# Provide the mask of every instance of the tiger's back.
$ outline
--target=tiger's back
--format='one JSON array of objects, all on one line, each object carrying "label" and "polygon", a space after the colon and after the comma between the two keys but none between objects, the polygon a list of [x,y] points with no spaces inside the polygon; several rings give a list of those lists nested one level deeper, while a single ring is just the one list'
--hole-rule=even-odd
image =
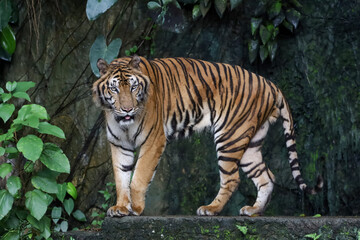
[{"label": "tiger's back", "polygon": [[[168,58],[148,60],[136,56],[132,58],[121,58],[114,61],[109,65],[99,61],[98,66],[103,75],[94,85],[94,98],[105,110],[107,121],[108,138],[111,145],[118,200],[116,205],[109,209],[109,216],[134,214],[139,215],[143,210],[145,203],[145,195],[146,189],[155,173],[159,158],[166,144],[166,140],[189,135],[208,126],[213,133],[217,153],[220,176],[220,189],[213,202],[198,209],[197,215],[214,215],[219,213],[239,184],[239,167],[253,181],[258,190],[258,195],[254,206],[244,206],[240,211],[241,215],[259,214],[263,212],[270,198],[275,178],[263,161],[260,149],[269,127],[280,115],[283,119],[284,132],[289,153],[289,160],[293,176],[301,189],[315,194],[322,186],[320,179],[316,189],[308,188],[301,177],[296,150],[292,118],[287,103],[280,90],[271,82],[238,66],[184,58]],[[131,152],[137,147],[141,147],[136,167]],[[130,184],[129,175],[135,165],[134,178]]]}]

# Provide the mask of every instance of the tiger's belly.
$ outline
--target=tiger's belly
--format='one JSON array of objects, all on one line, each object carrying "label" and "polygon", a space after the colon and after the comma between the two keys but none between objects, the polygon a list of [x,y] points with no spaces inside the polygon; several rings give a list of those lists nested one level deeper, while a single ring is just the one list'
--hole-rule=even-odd
[{"label": "tiger's belly", "polygon": [[196,111],[187,110],[183,112],[175,111],[171,112],[164,125],[165,134],[167,139],[169,140],[186,137],[190,136],[194,131],[202,131],[204,128],[211,127],[211,116],[209,108],[204,108],[204,109]]}]

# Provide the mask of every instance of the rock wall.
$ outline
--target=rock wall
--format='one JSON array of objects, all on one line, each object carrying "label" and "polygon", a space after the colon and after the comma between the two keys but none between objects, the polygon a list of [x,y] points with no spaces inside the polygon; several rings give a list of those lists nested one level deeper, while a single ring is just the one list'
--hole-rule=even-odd
[{"label": "rock wall", "polygon": [[[86,1],[41,1],[36,10],[39,17],[38,26],[31,21],[24,1],[19,1],[20,19],[16,29],[17,49],[10,64],[1,63],[1,82],[30,80],[38,83],[31,94],[33,102],[45,105],[51,117],[51,122],[63,128],[67,137],[65,141],[55,140],[64,150],[71,162],[71,174],[62,178],[74,183],[80,193],[76,205],[89,215],[94,209],[101,209],[104,198],[98,191],[105,189],[106,182],[113,182],[110,151],[105,135],[103,114],[91,101],[91,87],[96,78],[91,71],[88,55],[91,46],[98,35],[103,34],[109,40],[119,37],[123,42],[120,55],[134,45],[140,46],[138,54],[150,57],[182,56],[241,65],[275,82],[287,96],[295,118],[299,154],[305,179],[313,183],[317,174],[323,175],[326,184],[323,192],[317,196],[303,196],[297,189],[290,172],[284,140],[279,123],[269,133],[268,142],[263,148],[264,159],[275,174],[277,181],[272,200],[265,215],[325,214],[358,215],[360,210],[359,194],[360,168],[359,141],[360,97],[359,93],[360,75],[359,4],[355,1],[303,1],[303,16],[299,27],[293,35],[282,30],[279,42],[279,49],[274,62],[248,64],[247,42],[250,37],[249,25],[252,14],[251,1],[246,1],[236,10],[227,12],[221,20],[212,9],[204,19],[192,22],[189,10],[173,10],[163,26],[154,29],[148,17],[154,14],[148,12],[144,3],[140,1],[119,1],[105,14],[93,22],[88,21],[85,14]],[[148,190],[145,215],[181,214],[193,215],[198,206],[209,203],[216,194],[219,180],[215,151],[210,132],[169,144],[163,156],[154,181]],[[221,214],[226,215],[237,215],[241,206],[253,203],[256,197],[255,186],[242,175],[240,187]],[[151,41],[143,41],[148,32],[154,37]]]}]

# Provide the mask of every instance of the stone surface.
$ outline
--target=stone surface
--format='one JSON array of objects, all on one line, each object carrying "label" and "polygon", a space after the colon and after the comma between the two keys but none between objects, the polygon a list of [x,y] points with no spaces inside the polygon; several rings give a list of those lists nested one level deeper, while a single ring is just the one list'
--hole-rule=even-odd
[{"label": "stone surface", "polygon": [[[358,239],[360,236],[360,218],[352,217],[251,217],[209,217],[181,216],[167,216],[165,217],[135,217],[113,218],[106,218],[103,224],[101,231],[95,232],[72,231],[64,234],[66,240],[71,236],[77,239],[183,239],[221,239],[225,240],[236,239],[258,239],[277,240],[300,239],[312,239],[304,236],[311,234],[321,235],[319,239]],[[246,233],[239,230],[239,228],[246,229]]]}]

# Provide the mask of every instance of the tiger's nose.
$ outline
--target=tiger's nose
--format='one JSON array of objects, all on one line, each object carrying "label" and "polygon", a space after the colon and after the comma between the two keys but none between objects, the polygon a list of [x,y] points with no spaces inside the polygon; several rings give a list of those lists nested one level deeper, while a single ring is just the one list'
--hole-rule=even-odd
[{"label": "tiger's nose", "polygon": [[133,110],[133,108],[131,107],[126,108],[128,107],[122,107],[122,110],[126,112],[129,112]]}]

